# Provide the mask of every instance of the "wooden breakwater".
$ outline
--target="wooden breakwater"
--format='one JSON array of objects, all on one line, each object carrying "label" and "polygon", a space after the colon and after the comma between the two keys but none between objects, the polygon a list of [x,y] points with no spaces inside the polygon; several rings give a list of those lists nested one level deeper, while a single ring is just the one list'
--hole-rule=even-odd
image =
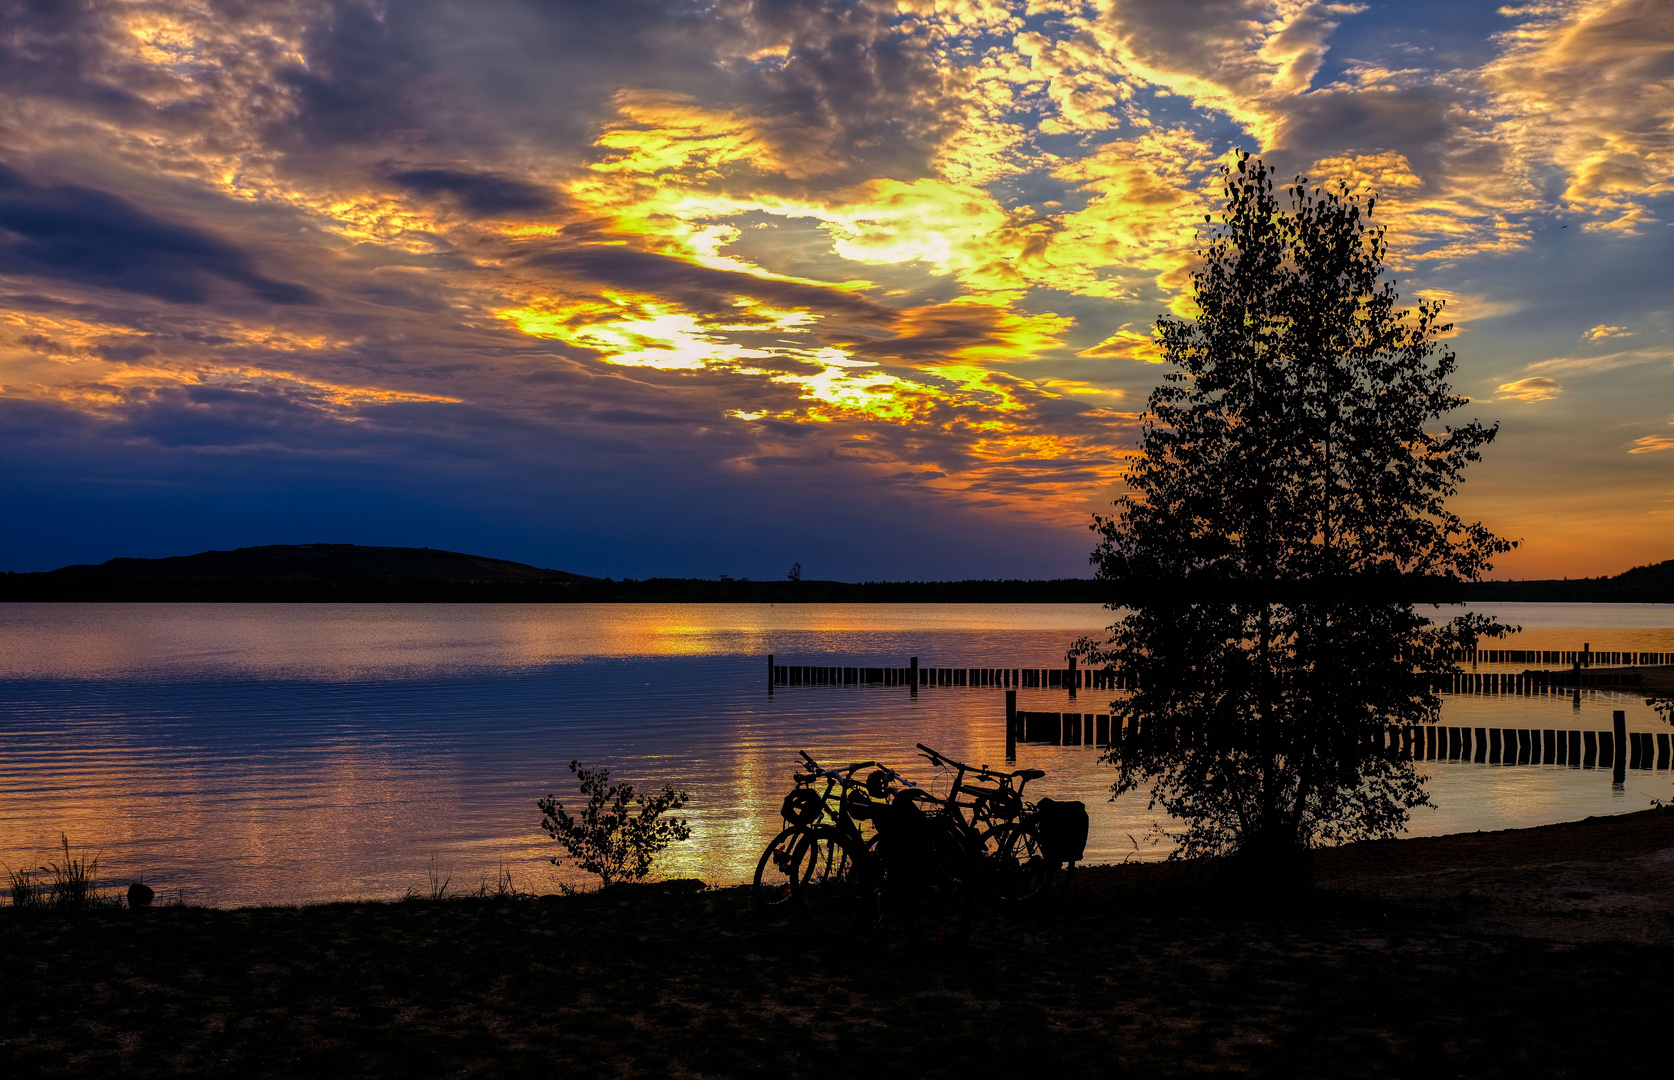
[{"label": "wooden breakwater", "polygon": [[769,688],[796,686],[871,686],[919,688],[975,687],[997,689],[1132,689],[1112,670],[1080,668],[1073,663],[1064,668],[1004,667],[940,667],[920,666],[917,657],[911,657],[904,667],[880,667],[837,665],[778,665],[771,654],[768,658]]},{"label": "wooden breakwater", "polygon": [[1507,694],[1533,696],[1548,694],[1567,694],[1578,689],[1634,688],[1643,685],[1645,680],[1639,671],[1632,669],[1599,670],[1595,669],[1531,670],[1520,673],[1494,672],[1456,672],[1450,676],[1443,676],[1438,689],[1457,694]]},{"label": "wooden breakwater", "polygon": [[[1074,664],[1064,668],[1006,667],[922,667],[915,656],[903,667],[880,667],[841,665],[777,665],[769,655],[769,688],[799,686],[867,686],[925,688],[1055,689],[1134,690],[1131,679],[1108,668],[1080,668]],[[1520,673],[1459,671],[1437,677],[1437,690],[1459,694],[1551,694],[1580,688],[1639,687],[1644,681],[1639,671],[1629,668],[1603,670],[1587,665],[1573,665],[1568,669],[1528,670]],[[1585,655],[1672,658],[1671,653],[1577,653],[1553,651],[1544,655],[1557,656]],[[1485,663],[1519,662],[1495,659]],[[1648,661],[1637,666],[1654,666]]]},{"label": "wooden breakwater", "polygon": [[[1668,732],[1628,732],[1624,711],[1615,711],[1612,731],[1423,725],[1392,727],[1381,732],[1382,745],[1407,760],[1466,762],[1499,765],[1547,765],[1594,769],[1668,770],[1674,762],[1674,742]],[[1180,737],[1174,730],[1146,731],[1109,714],[1015,710],[1015,699],[1008,695],[1007,748],[1019,743],[1107,748],[1113,745],[1140,748],[1163,745]]]},{"label": "wooden breakwater", "polygon": [[1458,663],[1563,665],[1572,667],[1609,666],[1660,666],[1674,664],[1674,653],[1642,651],[1592,651],[1588,642],[1579,650],[1514,650],[1496,649],[1456,650],[1446,658]]}]

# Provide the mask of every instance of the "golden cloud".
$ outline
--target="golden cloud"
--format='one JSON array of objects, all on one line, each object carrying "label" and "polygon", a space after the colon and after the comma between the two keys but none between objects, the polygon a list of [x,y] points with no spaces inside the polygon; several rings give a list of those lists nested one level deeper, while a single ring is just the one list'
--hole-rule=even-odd
[{"label": "golden cloud", "polygon": [[1112,141],[1087,159],[1061,166],[1054,174],[1096,194],[1083,209],[1064,216],[1042,261],[1052,266],[1052,274],[1037,273],[1036,281],[1081,295],[1116,297],[1132,292],[1119,276],[1100,277],[1098,270],[1114,266],[1148,272],[1164,290],[1178,292],[1186,286],[1200,223],[1213,204],[1210,190],[1216,167],[1208,142],[1187,129],[1154,130],[1133,139]]},{"label": "golden cloud", "polygon": [[1562,389],[1557,381],[1548,377],[1536,376],[1499,385],[1496,392],[1502,400],[1508,399],[1526,402],[1536,402],[1550,399],[1556,396]]},{"label": "golden cloud", "polygon": [[[1665,450],[1674,450],[1674,436],[1658,435],[1651,435],[1637,438],[1629,453],[1636,454],[1650,453]],[[1674,426],[1674,419],[1670,419],[1670,424]]]},{"label": "golden cloud", "polygon": [[1666,348],[1649,347],[1635,350],[1625,350],[1597,356],[1574,356],[1558,357],[1531,364],[1525,369],[1532,372],[1563,372],[1596,373],[1661,361],[1667,361],[1674,357],[1674,352]]},{"label": "golden cloud", "polygon": [[1139,332],[1131,329],[1131,324],[1124,324],[1117,332],[1095,345],[1077,352],[1078,356],[1093,358],[1120,358],[1155,364],[1164,362],[1164,355],[1153,334]]},{"label": "golden cloud", "polygon": [[1667,121],[1674,112],[1674,84],[1667,76],[1674,59],[1674,10],[1662,0],[1576,0],[1533,5],[1508,11],[1523,21],[1502,36],[1507,51],[1484,70],[1484,80],[1505,120],[1501,132],[1522,160],[1557,164],[1569,177],[1562,198],[1571,208],[1592,217],[1586,227],[1633,232],[1647,221],[1647,200],[1674,190],[1674,129]]}]

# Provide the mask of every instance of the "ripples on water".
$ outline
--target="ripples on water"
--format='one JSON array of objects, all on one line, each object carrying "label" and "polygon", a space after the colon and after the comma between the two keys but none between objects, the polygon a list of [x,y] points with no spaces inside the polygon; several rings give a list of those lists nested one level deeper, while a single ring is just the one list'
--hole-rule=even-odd
[{"label": "ripples on water", "polygon": [[[777,808],[799,747],[830,761],[877,757],[925,780],[932,774],[912,749],[919,740],[977,763],[1004,760],[1001,690],[795,687],[766,694],[766,654],[784,663],[902,666],[915,654],[925,666],[1056,667],[1070,642],[1108,620],[1095,605],[502,605],[0,605],[0,861],[13,868],[39,865],[63,829],[74,843],[102,851],[101,872],[111,882],[142,876],[164,895],[223,905],[393,896],[424,884],[429,860],[469,888],[505,863],[525,885],[543,891],[572,876],[545,863],[555,846],[536,830],[536,798],[573,793],[568,761],[610,764],[616,777],[690,790],[694,839],[666,854],[659,870],[719,882],[742,880],[778,823]],[[1611,792],[1607,772],[1431,764],[1435,809],[1414,816],[1416,834],[1509,827],[1628,810],[1673,797],[1668,773],[1631,773],[1624,792]],[[1090,861],[1161,857],[1142,796],[1104,803],[1110,776],[1092,749],[1020,746],[1019,762],[1048,770],[1039,793],[1088,801],[1093,815]],[[1674,650],[1674,608],[1642,606],[1500,605],[1493,610],[1526,630],[1510,647]],[[1656,719],[1636,695],[1596,694],[1582,699],[1461,697],[1447,701],[1448,724],[1608,729],[1611,709],[1625,708],[1635,730],[1652,730]],[[1021,690],[1020,709],[1099,711],[1099,695],[1083,691],[1073,707],[1064,691]]]}]

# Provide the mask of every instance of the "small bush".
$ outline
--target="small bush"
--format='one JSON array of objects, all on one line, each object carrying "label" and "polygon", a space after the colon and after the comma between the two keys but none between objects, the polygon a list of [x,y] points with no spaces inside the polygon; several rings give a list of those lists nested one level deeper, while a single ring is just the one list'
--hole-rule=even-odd
[{"label": "small bush", "polygon": [[[674,842],[687,840],[692,832],[686,819],[659,820],[663,814],[683,808],[690,796],[666,785],[648,799],[629,784],[610,785],[608,768],[583,768],[574,760],[569,765],[588,801],[576,818],[567,813],[554,795],[536,802],[543,815],[540,827],[564,847],[582,869],[599,876],[604,886],[645,878],[655,857]],[[552,865],[561,865],[561,858],[553,857]]]}]

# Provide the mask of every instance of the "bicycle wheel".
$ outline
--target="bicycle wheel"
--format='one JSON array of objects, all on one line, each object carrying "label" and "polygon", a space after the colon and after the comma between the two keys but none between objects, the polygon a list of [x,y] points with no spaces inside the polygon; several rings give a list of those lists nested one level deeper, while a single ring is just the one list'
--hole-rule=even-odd
[{"label": "bicycle wheel", "polygon": [[799,847],[794,863],[794,897],[809,926],[817,932],[832,937],[858,936],[870,931],[875,926],[878,916],[878,891],[869,871],[870,864],[864,853],[850,838],[833,829],[820,829],[811,833]]},{"label": "bicycle wheel", "polygon": [[1048,858],[1037,829],[1032,822],[1013,822],[1001,823],[983,834],[984,883],[987,894],[1005,902],[1019,902],[1033,899],[1046,893],[1056,870],[1056,861]]},{"label": "bicycle wheel", "polygon": [[752,893],[756,907],[764,911],[783,911],[793,898],[799,847],[804,844],[809,830],[804,826],[792,825],[783,829],[766,848],[758,861],[754,877]]}]

